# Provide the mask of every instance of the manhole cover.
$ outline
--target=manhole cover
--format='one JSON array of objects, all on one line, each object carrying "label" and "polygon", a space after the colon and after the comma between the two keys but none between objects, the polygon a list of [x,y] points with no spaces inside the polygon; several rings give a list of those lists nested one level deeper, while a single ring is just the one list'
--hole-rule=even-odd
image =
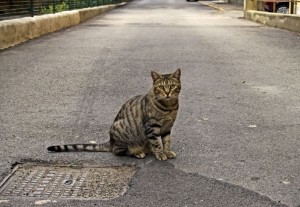
[{"label": "manhole cover", "polygon": [[0,196],[13,196],[36,197],[50,197],[69,198],[92,199],[97,199],[106,200],[118,197],[124,194],[128,188],[128,183],[136,171],[133,166],[109,167],[102,168],[98,167],[67,167],[45,166],[17,166],[9,176],[0,183]]}]

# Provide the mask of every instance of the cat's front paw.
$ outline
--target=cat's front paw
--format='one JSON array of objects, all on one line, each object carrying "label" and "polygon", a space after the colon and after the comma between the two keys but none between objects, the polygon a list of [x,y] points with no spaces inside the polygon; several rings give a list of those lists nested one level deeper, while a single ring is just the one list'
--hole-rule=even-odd
[{"label": "cat's front paw", "polygon": [[171,159],[176,157],[176,153],[172,151],[165,151],[164,153],[167,157],[167,158]]},{"label": "cat's front paw", "polygon": [[159,153],[155,155],[157,160],[163,160],[163,161],[167,160],[167,156],[163,153]]}]

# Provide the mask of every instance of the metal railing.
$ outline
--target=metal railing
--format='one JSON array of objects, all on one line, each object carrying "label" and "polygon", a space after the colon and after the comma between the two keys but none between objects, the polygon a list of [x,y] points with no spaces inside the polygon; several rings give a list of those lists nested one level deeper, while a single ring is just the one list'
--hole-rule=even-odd
[{"label": "metal railing", "polygon": [[103,5],[121,3],[123,0],[0,0],[0,21],[2,20],[18,18],[29,16],[33,17],[33,16],[60,12],[70,10],[85,8],[90,7],[94,7]]},{"label": "metal railing", "polygon": [[300,15],[299,13],[300,7],[300,1],[298,0],[257,0],[257,10],[260,11],[264,11],[276,13],[291,14],[295,14]]}]

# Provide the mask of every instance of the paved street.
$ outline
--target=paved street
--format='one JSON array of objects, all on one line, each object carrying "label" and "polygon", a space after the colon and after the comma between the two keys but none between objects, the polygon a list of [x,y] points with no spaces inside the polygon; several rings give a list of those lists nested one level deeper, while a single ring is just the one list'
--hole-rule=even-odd
[{"label": "paved street", "polygon": [[[11,168],[18,163],[99,166],[119,166],[125,164],[137,165],[137,170],[125,195],[112,200],[76,200],[53,198],[43,206],[156,206],[248,207],[300,206],[300,35],[289,31],[268,27],[242,19],[242,12],[228,9],[222,12],[196,2],[187,2],[183,0],[135,0],[127,5],[97,17],[77,26],[48,35],[0,52],[0,138],[1,142],[0,157],[0,180],[11,172]],[[182,88],[179,113],[174,127],[172,147],[178,158],[164,162],[149,156],[142,160],[126,157],[116,157],[109,153],[47,153],[47,146],[55,144],[101,142],[107,141],[109,128],[122,104],[131,97],[148,92],[152,83],[150,71],[155,70],[162,73],[174,72],[179,67],[182,71]],[[35,202],[45,198],[11,197],[0,196],[0,206],[36,206]]]}]

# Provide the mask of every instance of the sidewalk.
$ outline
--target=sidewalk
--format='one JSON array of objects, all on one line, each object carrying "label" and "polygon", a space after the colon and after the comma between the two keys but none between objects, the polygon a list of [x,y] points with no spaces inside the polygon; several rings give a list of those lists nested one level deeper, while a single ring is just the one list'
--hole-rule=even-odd
[{"label": "sidewalk", "polygon": [[226,3],[215,1],[198,1],[200,4],[205,5],[211,7],[220,11],[243,11],[243,6],[236,5],[228,3]]},{"label": "sidewalk", "polygon": [[231,4],[229,3],[225,3],[218,1],[198,1],[200,4],[211,7],[215,9],[216,9],[217,13],[225,15],[228,17],[236,19],[244,18],[244,14],[243,7],[244,6]]},{"label": "sidewalk", "polygon": [[198,1],[200,4],[208,6],[218,10],[221,13],[228,14],[226,15],[235,18],[243,18],[259,23],[264,24],[268,26],[275,27],[283,29],[286,29],[295,32],[300,32],[300,17],[296,15],[290,14],[284,14],[272,13],[260,11],[249,10],[244,12],[244,10],[243,6],[234,5],[229,3],[225,3],[217,1]]}]

